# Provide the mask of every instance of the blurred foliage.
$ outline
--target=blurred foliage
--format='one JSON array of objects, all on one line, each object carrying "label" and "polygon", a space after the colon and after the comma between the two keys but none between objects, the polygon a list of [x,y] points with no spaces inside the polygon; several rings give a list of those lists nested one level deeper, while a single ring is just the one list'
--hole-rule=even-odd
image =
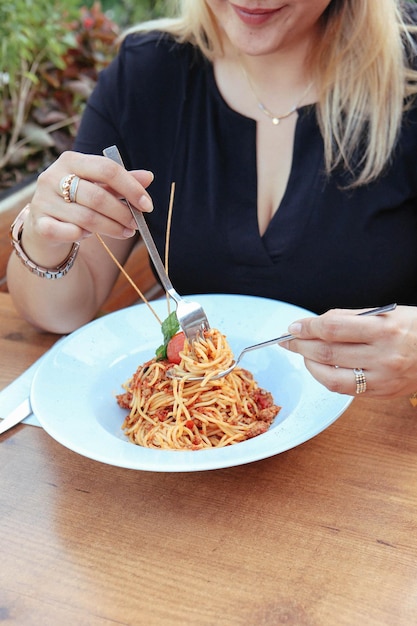
[{"label": "blurred foliage", "polygon": [[13,186],[32,173],[37,173],[48,165],[63,151],[71,148],[85,103],[97,80],[98,72],[110,62],[116,51],[116,39],[121,30],[135,23],[166,14],[171,0],[104,0],[100,3],[92,0],[0,0],[0,190]]},{"label": "blurred foliage", "polygon": [[125,28],[135,23],[162,16],[167,14],[167,10],[170,4],[169,0],[102,0],[102,6],[104,11],[123,28]]},{"label": "blurred foliage", "polygon": [[38,172],[51,162],[63,151],[71,147],[85,103],[97,80],[98,73],[115,55],[115,41],[121,29],[103,12],[99,3],[80,8],[79,0],[1,0],[0,5],[0,190],[15,185],[31,173]]}]

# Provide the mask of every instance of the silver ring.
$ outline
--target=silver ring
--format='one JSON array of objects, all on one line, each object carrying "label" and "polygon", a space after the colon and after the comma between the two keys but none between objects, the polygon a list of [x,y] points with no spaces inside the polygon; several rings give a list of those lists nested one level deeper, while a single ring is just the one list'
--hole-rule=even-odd
[{"label": "silver ring", "polygon": [[74,174],[69,174],[61,180],[60,186],[62,195],[66,203],[71,203],[72,201],[70,197],[70,190],[72,182],[76,177],[76,175]]},{"label": "silver ring", "polygon": [[69,196],[70,202],[76,202],[76,196],[80,179],[78,176],[74,176],[71,181],[69,191]]},{"label": "silver ring", "polygon": [[356,388],[356,394],[360,394],[365,392],[367,387],[367,383],[366,378],[362,369],[360,368],[355,368],[353,371],[355,376]]}]

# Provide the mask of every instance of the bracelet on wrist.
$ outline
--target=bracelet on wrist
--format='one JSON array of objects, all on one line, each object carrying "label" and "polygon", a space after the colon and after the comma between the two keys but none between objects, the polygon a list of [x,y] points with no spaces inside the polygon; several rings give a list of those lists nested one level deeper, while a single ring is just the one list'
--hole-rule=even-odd
[{"label": "bracelet on wrist", "polygon": [[30,259],[22,248],[21,241],[25,221],[30,209],[29,203],[18,215],[10,227],[10,233],[11,243],[18,257],[29,271],[42,278],[51,279],[57,279],[61,278],[67,274],[73,265],[80,246],[79,242],[74,243],[69,253],[62,263],[55,268],[46,268],[38,265]]}]

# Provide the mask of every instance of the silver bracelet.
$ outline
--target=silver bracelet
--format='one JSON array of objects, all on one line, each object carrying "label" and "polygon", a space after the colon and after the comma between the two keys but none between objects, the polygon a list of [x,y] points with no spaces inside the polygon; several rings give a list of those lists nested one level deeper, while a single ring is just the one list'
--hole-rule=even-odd
[{"label": "silver bracelet", "polygon": [[75,241],[68,255],[60,265],[52,269],[43,267],[36,264],[27,256],[21,245],[21,239],[25,220],[30,210],[30,206],[28,203],[18,215],[10,227],[10,233],[11,243],[18,257],[29,271],[42,278],[51,279],[57,279],[61,278],[67,274],[73,265],[79,249],[80,243]]}]

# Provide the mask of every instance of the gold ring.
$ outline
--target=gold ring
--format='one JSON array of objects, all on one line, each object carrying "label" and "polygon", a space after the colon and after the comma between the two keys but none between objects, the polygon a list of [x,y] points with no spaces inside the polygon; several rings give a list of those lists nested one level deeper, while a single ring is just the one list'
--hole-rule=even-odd
[{"label": "gold ring", "polygon": [[69,174],[61,180],[61,190],[63,198],[64,198],[65,202],[70,203],[74,200],[71,199],[70,193],[71,185],[76,176],[75,174]]},{"label": "gold ring", "polygon": [[362,369],[360,368],[355,368],[353,371],[355,376],[356,388],[356,394],[360,394],[365,392],[367,387],[367,383],[366,378]]}]

